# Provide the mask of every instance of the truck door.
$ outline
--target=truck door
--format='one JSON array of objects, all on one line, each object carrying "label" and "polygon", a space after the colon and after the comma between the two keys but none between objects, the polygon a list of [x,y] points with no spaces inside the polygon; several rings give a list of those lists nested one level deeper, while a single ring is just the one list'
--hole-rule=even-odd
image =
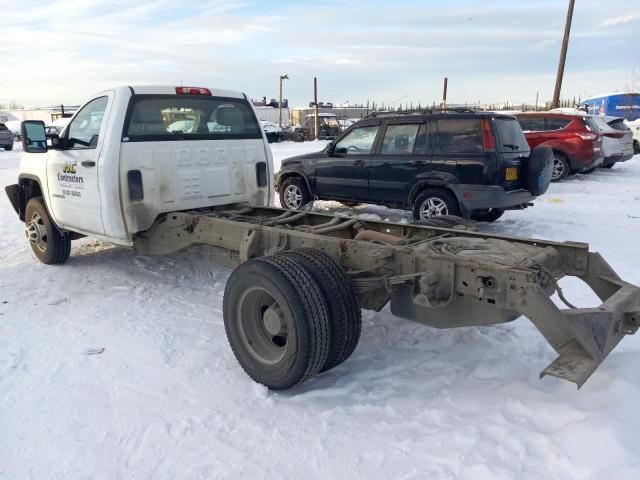
[{"label": "truck door", "polygon": [[354,128],[337,142],[333,154],[318,158],[316,162],[316,192],[320,198],[367,201],[368,196],[369,166],[373,147],[380,125],[370,125]]},{"label": "truck door", "polygon": [[64,130],[60,140],[60,149],[50,150],[47,162],[47,180],[49,196],[48,203],[53,217],[59,226],[90,233],[104,234],[101,212],[101,204],[98,177],[101,151],[103,147],[107,116],[113,95],[104,95],[93,99],[84,105]]},{"label": "truck door", "polygon": [[370,172],[369,186],[371,199],[385,203],[402,205],[407,202],[410,190],[419,175],[431,169],[431,153],[428,149],[428,131],[427,124],[416,122],[411,123],[389,123],[386,128],[380,150],[372,156]]}]

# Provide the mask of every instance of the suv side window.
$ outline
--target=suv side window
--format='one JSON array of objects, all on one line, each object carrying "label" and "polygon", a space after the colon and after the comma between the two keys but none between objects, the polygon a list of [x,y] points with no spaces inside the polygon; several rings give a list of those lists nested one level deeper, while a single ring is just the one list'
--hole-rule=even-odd
[{"label": "suv side window", "polygon": [[67,137],[67,148],[72,149],[95,149],[98,141],[101,125],[108,101],[108,96],[96,98],[84,106],[69,125]]},{"label": "suv side window", "polygon": [[547,118],[546,121],[546,130],[550,131],[555,130],[560,130],[566,127],[571,121],[572,120],[561,118]]},{"label": "suv side window", "polygon": [[335,145],[335,153],[344,154],[370,154],[380,126],[378,124],[373,126],[365,126],[353,129]]},{"label": "suv side window", "polygon": [[532,118],[518,117],[518,122],[520,123],[522,130],[528,132],[545,131],[546,127],[545,126],[544,118],[540,117],[536,118]]},{"label": "suv side window", "polygon": [[443,120],[437,120],[434,124],[436,131],[437,144],[441,153],[484,153],[480,121],[479,119],[445,119]]},{"label": "suv side window", "polygon": [[413,153],[420,124],[403,124],[401,125],[388,125],[384,137],[381,153],[394,155],[399,154],[411,154]]}]

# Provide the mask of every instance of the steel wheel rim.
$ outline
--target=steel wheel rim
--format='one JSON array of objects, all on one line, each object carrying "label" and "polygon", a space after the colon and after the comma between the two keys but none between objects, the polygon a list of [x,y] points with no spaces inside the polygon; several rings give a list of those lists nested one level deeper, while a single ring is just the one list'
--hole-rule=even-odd
[{"label": "steel wheel rim", "polygon": [[238,301],[237,312],[239,336],[247,352],[256,360],[264,365],[274,365],[283,359],[289,347],[288,323],[284,313],[272,295],[266,290],[260,287],[254,287],[246,290]]},{"label": "steel wheel rim", "polygon": [[563,175],[564,171],[564,163],[560,160],[556,158],[554,158],[552,177],[554,179],[560,178]]},{"label": "steel wheel rim", "polygon": [[45,252],[48,244],[48,236],[46,226],[42,217],[38,212],[34,212],[25,227],[25,234],[30,243],[41,252]]},{"label": "steel wheel rim", "polygon": [[429,197],[423,201],[420,207],[420,219],[424,220],[425,219],[437,217],[437,216],[448,215],[448,208],[445,202],[441,198],[437,197]]},{"label": "steel wheel rim", "polygon": [[285,205],[292,209],[299,209],[302,204],[302,192],[300,188],[295,185],[290,185],[285,188],[284,195]]}]

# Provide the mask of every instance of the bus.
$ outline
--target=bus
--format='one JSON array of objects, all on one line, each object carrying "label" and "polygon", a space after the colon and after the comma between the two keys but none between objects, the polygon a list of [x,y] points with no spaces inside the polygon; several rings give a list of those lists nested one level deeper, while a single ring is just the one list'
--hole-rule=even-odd
[{"label": "bus", "polygon": [[629,121],[640,120],[640,93],[625,93],[615,92],[617,93],[604,94],[588,98],[581,101],[580,108],[593,115],[610,116],[624,118]]}]

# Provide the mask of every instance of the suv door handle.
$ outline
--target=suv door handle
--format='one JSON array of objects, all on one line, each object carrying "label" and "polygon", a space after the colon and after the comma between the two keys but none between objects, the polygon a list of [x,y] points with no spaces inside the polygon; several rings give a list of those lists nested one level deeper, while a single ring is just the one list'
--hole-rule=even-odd
[{"label": "suv door handle", "polygon": [[85,167],[95,167],[96,163],[95,161],[91,160],[85,160],[81,162],[81,165]]},{"label": "suv door handle", "polygon": [[365,166],[365,161],[363,160],[357,160],[354,162],[354,166],[358,166],[363,167]]}]

